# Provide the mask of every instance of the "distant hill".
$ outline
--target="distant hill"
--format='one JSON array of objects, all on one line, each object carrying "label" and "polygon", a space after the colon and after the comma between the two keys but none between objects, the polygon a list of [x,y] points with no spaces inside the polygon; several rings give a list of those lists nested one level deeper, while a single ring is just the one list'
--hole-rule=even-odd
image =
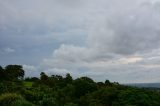
[{"label": "distant hill", "polygon": [[131,83],[129,84],[122,84],[124,85],[136,87],[143,88],[160,88],[160,83]]}]

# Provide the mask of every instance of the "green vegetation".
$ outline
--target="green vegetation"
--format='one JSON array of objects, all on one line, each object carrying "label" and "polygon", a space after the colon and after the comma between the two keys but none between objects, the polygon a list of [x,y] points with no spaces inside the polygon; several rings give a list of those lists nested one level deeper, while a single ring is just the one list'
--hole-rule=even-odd
[{"label": "green vegetation", "polygon": [[24,81],[23,80],[23,85],[26,87],[32,87],[33,83],[34,82]]},{"label": "green vegetation", "polygon": [[13,93],[4,93],[6,94],[2,94],[0,97],[0,106],[35,106],[31,103],[30,103],[27,101],[20,95]]},{"label": "green vegetation", "polygon": [[45,72],[40,73],[40,78],[33,77],[31,78],[23,78],[24,76],[24,71],[21,65],[9,65],[4,68],[0,66],[0,106],[160,106],[160,93],[158,89],[143,89],[125,86],[121,85],[117,83],[112,83],[108,80],[107,79],[104,83],[102,82],[94,82],[91,78],[87,77],[82,77],[75,79],[73,79],[71,75],[69,73],[64,77],[60,75],[53,75],[49,76],[44,73]]}]

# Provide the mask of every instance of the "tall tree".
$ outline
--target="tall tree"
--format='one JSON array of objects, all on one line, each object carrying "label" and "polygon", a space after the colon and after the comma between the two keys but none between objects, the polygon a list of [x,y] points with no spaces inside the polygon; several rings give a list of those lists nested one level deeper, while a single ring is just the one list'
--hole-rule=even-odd
[{"label": "tall tree", "polygon": [[5,79],[5,75],[4,70],[2,66],[0,66],[0,80],[4,80]]},{"label": "tall tree", "polygon": [[68,83],[72,83],[73,80],[71,75],[68,73],[66,75],[65,81],[68,85]]},{"label": "tall tree", "polygon": [[105,85],[110,86],[113,84],[107,79],[105,82]]},{"label": "tall tree", "polygon": [[76,81],[75,79],[73,84],[75,87],[75,91],[76,89],[75,93],[76,97],[80,97],[88,93],[90,93],[96,90],[97,89],[97,85],[96,84],[91,78],[87,77],[80,77],[82,78],[77,78]]},{"label": "tall tree", "polygon": [[48,82],[48,76],[43,72],[41,72],[40,75],[40,79],[43,83],[47,84]]},{"label": "tall tree", "polygon": [[5,67],[5,73],[8,75],[6,76],[10,78],[8,79],[17,79],[21,78],[22,79],[23,78],[25,73],[22,66],[20,65],[9,65]]}]

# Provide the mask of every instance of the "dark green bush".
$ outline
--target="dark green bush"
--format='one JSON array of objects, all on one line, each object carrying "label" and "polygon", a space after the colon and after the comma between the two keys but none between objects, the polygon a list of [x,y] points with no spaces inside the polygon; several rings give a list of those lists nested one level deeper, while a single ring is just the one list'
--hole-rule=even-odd
[{"label": "dark green bush", "polygon": [[14,102],[13,102],[12,106],[36,106],[31,103],[25,100],[18,100]]},{"label": "dark green bush", "polygon": [[24,100],[22,96],[14,93],[4,93],[6,94],[2,94],[0,97],[0,106],[12,106],[13,103],[19,100]]},{"label": "dark green bush", "polygon": [[35,106],[31,103],[30,103],[23,98],[22,96],[15,93],[4,93],[6,94],[2,94],[0,97],[0,106]]}]

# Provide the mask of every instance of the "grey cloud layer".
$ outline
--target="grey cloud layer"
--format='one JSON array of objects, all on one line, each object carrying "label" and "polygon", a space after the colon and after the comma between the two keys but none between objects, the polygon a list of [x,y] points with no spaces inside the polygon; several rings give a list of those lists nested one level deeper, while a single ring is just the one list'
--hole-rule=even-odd
[{"label": "grey cloud layer", "polygon": [[[7,0],[4,1],[0,0],[0,31],[1,37],[0,48],[8,47],[17,50],[13,52],[17,58],[16,52],[22,50],[27,61],[27,51],[31,51],[30,53],[33,57],[39,54],[39,57],[33,59],[39,61],[40,67],[37,68],[31,65],[24,65],[26,70],[33,70],[35,75],[40,72],[34,70],[44,69],[48,74],[57,73],[63,74],[69,72],[75,76],[87,75],[99,81],[104,80],[107,78],[113,81],[126,82],[155,82],[160,80],[160,72],[158,71],[160,58],[158,53],[160,48],[160,35],[159,37],[160,29],[160,4],[158,1],[148,0],[123,0],[119,1],[115,0],[100,0],[102,1],[94,0],[45,0],[47,1],[39,0],[17,1],[15,2]],[[53,51],[52,56],[47,56]],[[41,57],[41,60],[37,59]],[[24,62],[23,62],[25,64],[29,64]],[[28,71],[29,76],[30,71]]]},{"label": "grey cloud layer", "polygon": [[[134,1],[133,3],[126,2],[127,6],[125,6],[124,1],[120,3],[116,0],[110,8],[107,8],[108,13],[104,14],[104,16],[100,17],[96,20],[94,20],[94,24],[90,28],[89,35],[87,41],[87,47],[79,47],[72,45],[63,45],[58,49],[54,51],[52,59],[44,59],[44,63],[50,67],[56,67],[60,69],[77,70],[79,70],[79,75],[80,74],[88,75],[98,80],[106,79],[104,78],[107,77],[114,81],[127,82],[154,82],[160,80],[159,78],[157,78],[159,72],[157,66],[155,62],[148,60],[151,58],[158,55],[158,51],[153,53],[154,50],[159,49],[160,39],[159,33],[160,29],[159,10],[157,7],[158,4],[145,1],[146,2],[138,2]],[[89,70],[81,73],[79,69],[82,67]],[[160,59],[156,58],[153,60],[156,61]],[[147,80],[149,76],[150,80]]]},{"label": "grey cloud layer", "polygon": [[137,52],[141,52],[152,49],[157,48],[159,48],[159,43],[160,35],[159,37],[160,29],[160,22],[159,18],[160,16],[159,9],[157,9],[155,4],[147,3],[143,3],[133,7],[134,6],[130,7],[123,11],[123,6],[122,10],[118,8],[116,9],[114,8],[115,13],[106,17],[106,19],[100,23],[98,22],[97,26],[95,27],[93,32],[91,32],[90,36],[91,42],[91,46],[93,45],[98,48],[100,48],[104,50],[118,54],[133,54]]}]

